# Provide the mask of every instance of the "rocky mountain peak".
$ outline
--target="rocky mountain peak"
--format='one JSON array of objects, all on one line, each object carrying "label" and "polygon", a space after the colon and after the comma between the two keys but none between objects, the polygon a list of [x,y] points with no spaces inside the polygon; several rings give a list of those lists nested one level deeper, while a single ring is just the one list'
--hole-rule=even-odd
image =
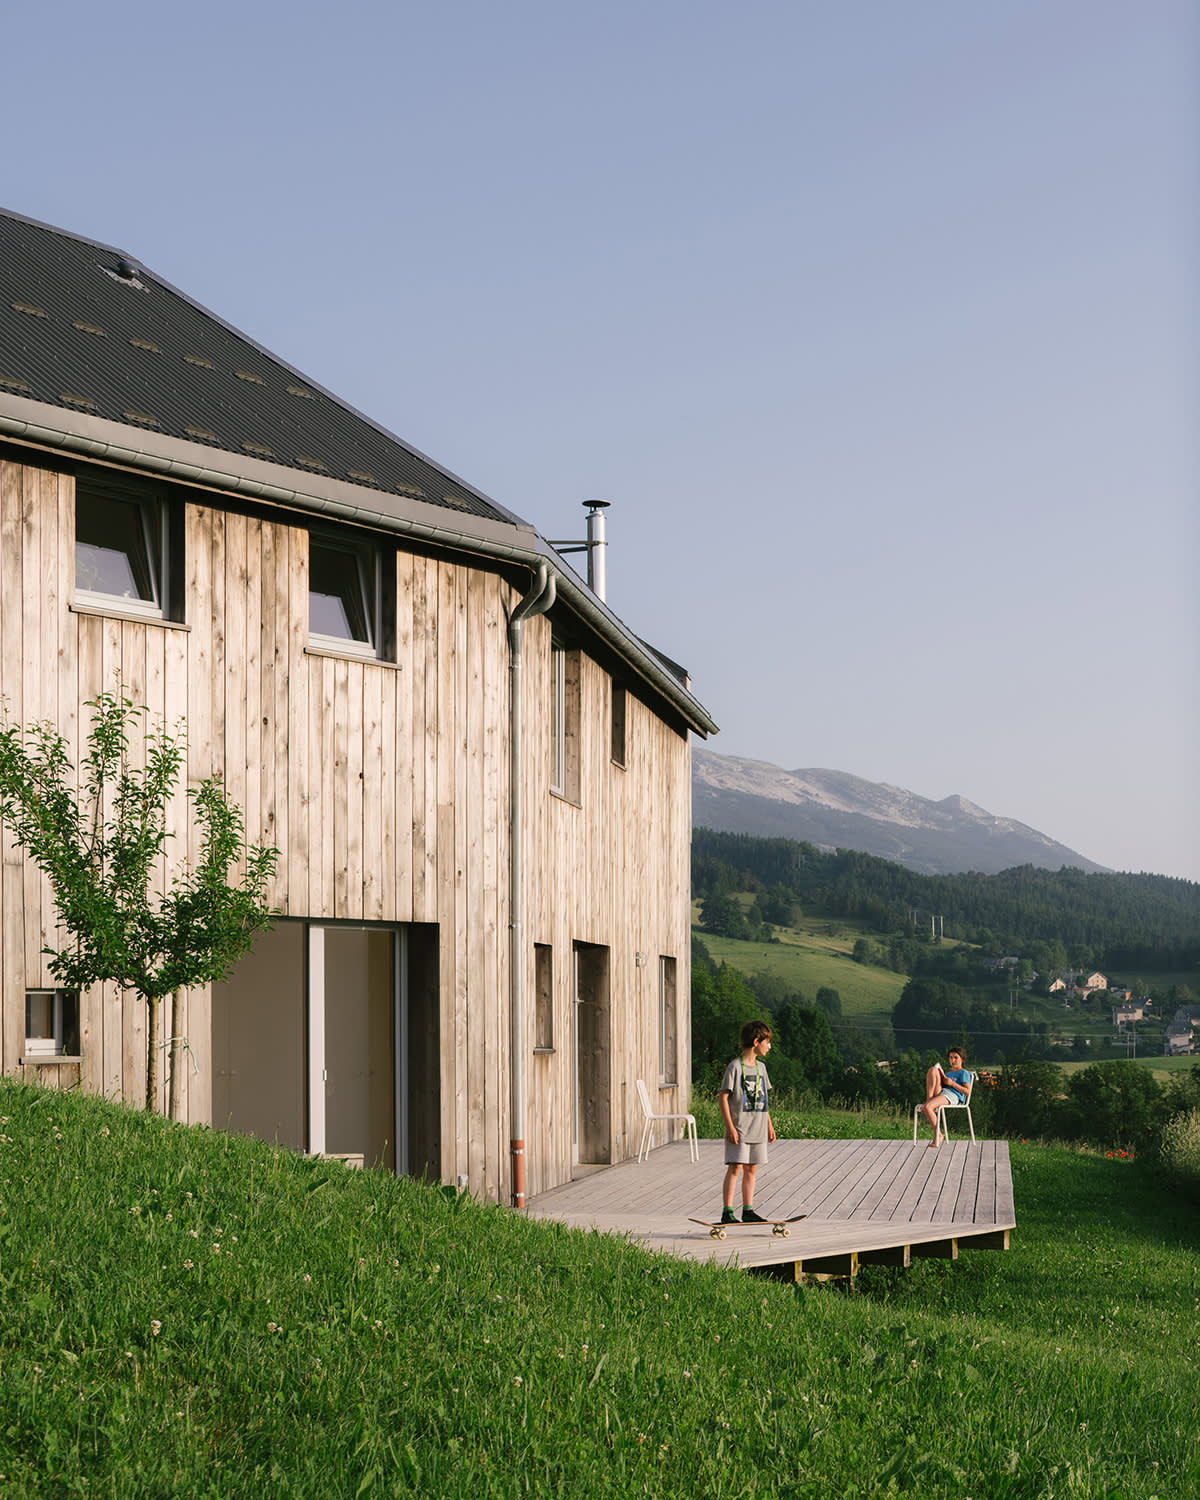
[{"label": "rocky mountain peak", "polygon": [[693,751],[693,819],[695,826],[762,837],[784,837],[809,842],[824,849],[847,848],[878,855],[924,873],[995,872],[1025,863],[1054,870],[1066,865],[1093,872],[1105,868],[1017,820],[995,816],[957,793],[935,802],[896,785],[872,782],[849,773],[820,768],[785,769],[769,762],[721,755],[697,747]]}]

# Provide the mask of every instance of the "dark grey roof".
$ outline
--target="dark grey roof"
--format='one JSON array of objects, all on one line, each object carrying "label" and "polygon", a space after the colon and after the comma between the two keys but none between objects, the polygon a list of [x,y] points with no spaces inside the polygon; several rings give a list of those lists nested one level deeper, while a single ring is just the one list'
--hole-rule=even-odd
[{"label": "dark grey roof", "polygon": [[718,727],[690,691],[685,670],[639,640],[577,576],[555,549],[526,522],[368,419],[119,251],[0,208],[0,435],[107,463],[395,532],[437,545],[513,562],[537,575],[548,567],[557,581],[557,601],[617,653],[695,731],[706,736]]},{"label": "dark grey roof", "polygon": [[518,523],[517,517],[341,401],[118,250],[0,209],[0,390],[215,449],[251,456],[296,470],[502,522]]}]

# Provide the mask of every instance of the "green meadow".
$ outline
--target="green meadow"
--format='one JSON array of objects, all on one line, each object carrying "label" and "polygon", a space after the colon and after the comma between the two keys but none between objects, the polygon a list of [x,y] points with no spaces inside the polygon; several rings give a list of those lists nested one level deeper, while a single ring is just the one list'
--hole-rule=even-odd
[{"label": "green meadow", "polygon": [[[877,944],[880,935],[854,919],[800,916],[792,927],[776,927],[773,942],[745,941],[711,934],[698,927],[700,902],[692,902],[693,931],[716,963],[725,963],[745,975],[766,974],[778,979],[813,1000],[819,987],[828,986],[838,991],[842,1007],[842,1024],[890,1034],[893,1009],[910,976],[856,961],[851,956],[856,941],[863,936]],[[1090,1011],[1077,1003],[1068,1009],[1057,997],[1044,998],[1022,990],[1013,1011],[1014,1027],[1021,1028],[1030,1023],[1045,1023],[1053,1033],[1065,1033],[1068,1039],[1078,1034],[1090,1038],[1093,1046],[1108,1046],[1114,1034],[1108,1005]],[[1167,1059],[1161,1055],[1161,1034],[1157,1029],[1142,1036],[1150,1055],[1137,1058],[1165,1082],[1174,1068],[1189,1068],[1194,1058]],[[1195,973],[1155,976],[1156,983],[1184,982],[1195,985]],[[1005,991],[1001,985],[990,998],[1003,1009]],[[1065,1063],[1068,1069],[1089,1065],[1086,1061]],[[752,897],[747,893],[738,893],[736,898],[748,904]],[[969,946],[948,939],[945,948]]]},{"label": "green meadow", "polygon": [[[0,1488],[3,1496],[207,1497],[544,1496],[765,1496],[825,1500],[908,1493],[959,1500],[1174,1500],[1200,1492],[1200,1435],[1195,1406],[1200,1335],[1200,1209],[1161,1191],[1141,1163],[1032,1144],[1012,1145],[1018,1226],[1011,1251],[965,1251],[957,1263],[922,1261],[910,1271],[865,1271],[855,1285],[797,1286],[648,1253],[621,1238],[566,1230],[436,1187],[302,1157],[224,1133],[175,1125],[87,1097],[45,1092],[5,1080],[0,1085]],[[896,1134],[906,1127],[896,1116],[823,1112],[779,1115],[780,1133]]]},{"label": "green meadow", "polygon": [[[1175,1079],[1181,1078],[1189,1073],[1197,1064],[1196,1054],[1189,1054],[1173,1057],[1150,1054],[1128,1059],[1154,1076],[1160,1084],[1168,1085]],[[1068,1075],[1082,1070],[1090,1065],[1085,1061],[1072,1061],[1058,1064],[1064,1073]]]},{"label": "green meadow", "polygon": [[890,1027],[892,1010],[909,977],[854,961],[850,955],[855,942],[865,931],[843,920],[831,923],[827,918],[802,918],[793,926],[776,928],[776,943],[742,941],[709,934],[693,927],[716,963],[724,962],[745,974],[765,973],[780,978],[813,999],[819,987],[828,986],[837,990],[841,999],[843,1019],[861,1027]]}]

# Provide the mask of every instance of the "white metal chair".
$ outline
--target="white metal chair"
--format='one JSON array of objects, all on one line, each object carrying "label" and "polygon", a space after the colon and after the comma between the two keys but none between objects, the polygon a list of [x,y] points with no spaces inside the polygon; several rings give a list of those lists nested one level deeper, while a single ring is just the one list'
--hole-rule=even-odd
[{"label": "white metal chair", "polygon": [[[944,1104],[939,1111],[939,1123],[942,1136],[948,1139],[948,1131],[946,1127],[946,1113],[952,1109],[966,1109],[971,1141],[975,1144],[976,1140],[968,1095],[968,1100],[958,1104]],[[921,1112],[924,1100],[914,1106],[912,1139],[915,1144],[918,1138],[918,1127],[921,1117]],[[976,1075],[972,1072],[971,1077],[972,1086],[975,1082]]]},{"label": "white metal chair", "polygon": [[698,1143],[695,1117],[689,1113],[667,1113],[657,1114],[652,1112],[648,1092],[644,1080],[639,1078],[635,1082],[640,1102],[644,1112],[645,1120],[637,1159],[641,1163],[648,1154],[650,1138],[656,1122],[668,1122],[668,1141],[670,1137],[670,1122],[679,1121],[685,1122],[684,1132],[689,1141],[691,1162],[695,1163],[699,1161]]}]

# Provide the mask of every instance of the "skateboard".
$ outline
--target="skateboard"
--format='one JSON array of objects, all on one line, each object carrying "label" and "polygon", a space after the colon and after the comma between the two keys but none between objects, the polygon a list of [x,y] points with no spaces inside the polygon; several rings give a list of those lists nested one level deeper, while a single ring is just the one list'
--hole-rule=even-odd
[{"label": "skateboard", "polygon": [[783,1218],[766,1217],[761,1224],[751,1223],[745,1224],[740,1221],[726,1222],[706,1220],[689,1215],[689,1222],[694,1222],[707,1228],[712,1239],[724,1240],[728,1229],[750,1229],[770,1227],[773,1236],[785,1238],[790,1236],[790,1225],[807,1218],[808,1214],[801,1214]]}]

